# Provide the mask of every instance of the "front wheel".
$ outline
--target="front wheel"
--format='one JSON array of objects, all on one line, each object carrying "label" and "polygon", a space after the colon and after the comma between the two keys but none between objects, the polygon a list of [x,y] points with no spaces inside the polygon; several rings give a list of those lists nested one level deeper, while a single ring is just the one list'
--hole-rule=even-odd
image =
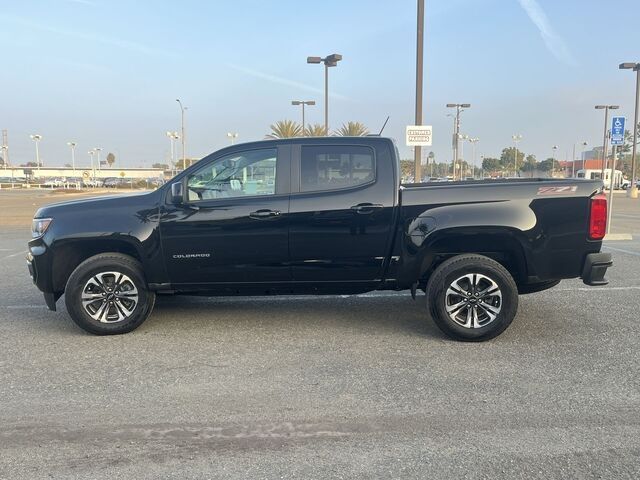
[{"label": "front wheel", "polygon": [[485,256],[473,254],[465,254],[453,257],[443,262],[432,274],[426,289],[428,306],[432,317],[437,326],[446,334],[455,339],[465,341],[484,341],[498,336],[510,325],[516,315],[518,304],[518,292],[516,284],[509,272],[499,263]]},{"label": "front wheel", "polygon": [[70,276],[65,289],[65,303],[68,311],[74,322],[84,330],[97,335],[109,335],[127,333],[139,327],[151,313],[155,302],[155,293],[147,289],[140,263],[131,257],[117,253],[106,253],[94,256],[81,263]]}]

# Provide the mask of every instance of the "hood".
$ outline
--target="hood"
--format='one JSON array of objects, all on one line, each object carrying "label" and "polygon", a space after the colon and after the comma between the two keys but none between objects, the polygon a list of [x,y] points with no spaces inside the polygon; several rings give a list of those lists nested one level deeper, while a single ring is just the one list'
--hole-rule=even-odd
[{"label": "hood", "polygon": [[158,190],[151,192],[139,192],[123,194],[108,195],[96,197],[86,197],[54,203],[44,206],[37,210],[33,218],[47,218],[79,212],[87,213],[89,211],[96,213],[106,209],[110,210],[121,208],[134,208],[138,206],[146,206],[154,202],[158,194]]}]

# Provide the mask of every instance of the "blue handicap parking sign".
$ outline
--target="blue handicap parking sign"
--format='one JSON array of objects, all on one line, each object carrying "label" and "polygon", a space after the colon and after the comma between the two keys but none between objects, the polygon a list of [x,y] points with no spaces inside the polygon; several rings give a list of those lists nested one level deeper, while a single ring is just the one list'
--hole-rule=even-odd
[{"label": "blue handicap parking sign", "polygon": [[617,116],[612,118],[611,133],[611,145],[624,145],[625,117]]}]

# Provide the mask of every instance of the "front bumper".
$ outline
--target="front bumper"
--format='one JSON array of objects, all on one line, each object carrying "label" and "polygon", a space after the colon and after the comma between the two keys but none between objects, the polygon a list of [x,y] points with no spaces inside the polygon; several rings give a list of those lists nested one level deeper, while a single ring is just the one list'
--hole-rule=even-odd
[{"label": "front bumper", "polygon": [[608,280],[604,276],[608,268],[613,265],[611,253],[604,253],[592,253],[587,255],[584,262],[581,277],[584,283],[591,286],[599,286],[608,284]]},{"label": "front bumper", "polygon": [[49,250],[44,242],[41,238],[29,241],[29,249],[26,256],[26,261],[29,274],[34,284],[43,292],[45,302],[49,310],[56,311],[56,302],[61,294],[53,292],[51,281],[51,270],[50,265]]}]

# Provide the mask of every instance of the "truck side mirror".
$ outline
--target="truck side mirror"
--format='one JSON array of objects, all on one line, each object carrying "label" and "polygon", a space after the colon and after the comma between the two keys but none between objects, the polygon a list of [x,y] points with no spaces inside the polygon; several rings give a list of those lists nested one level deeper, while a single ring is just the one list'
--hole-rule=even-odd
[{"label": "truck side mirror", "polygon": [[176,182],[171,184],[171,203],[177,205],[184,203],[184,190],[182,182]]}]

